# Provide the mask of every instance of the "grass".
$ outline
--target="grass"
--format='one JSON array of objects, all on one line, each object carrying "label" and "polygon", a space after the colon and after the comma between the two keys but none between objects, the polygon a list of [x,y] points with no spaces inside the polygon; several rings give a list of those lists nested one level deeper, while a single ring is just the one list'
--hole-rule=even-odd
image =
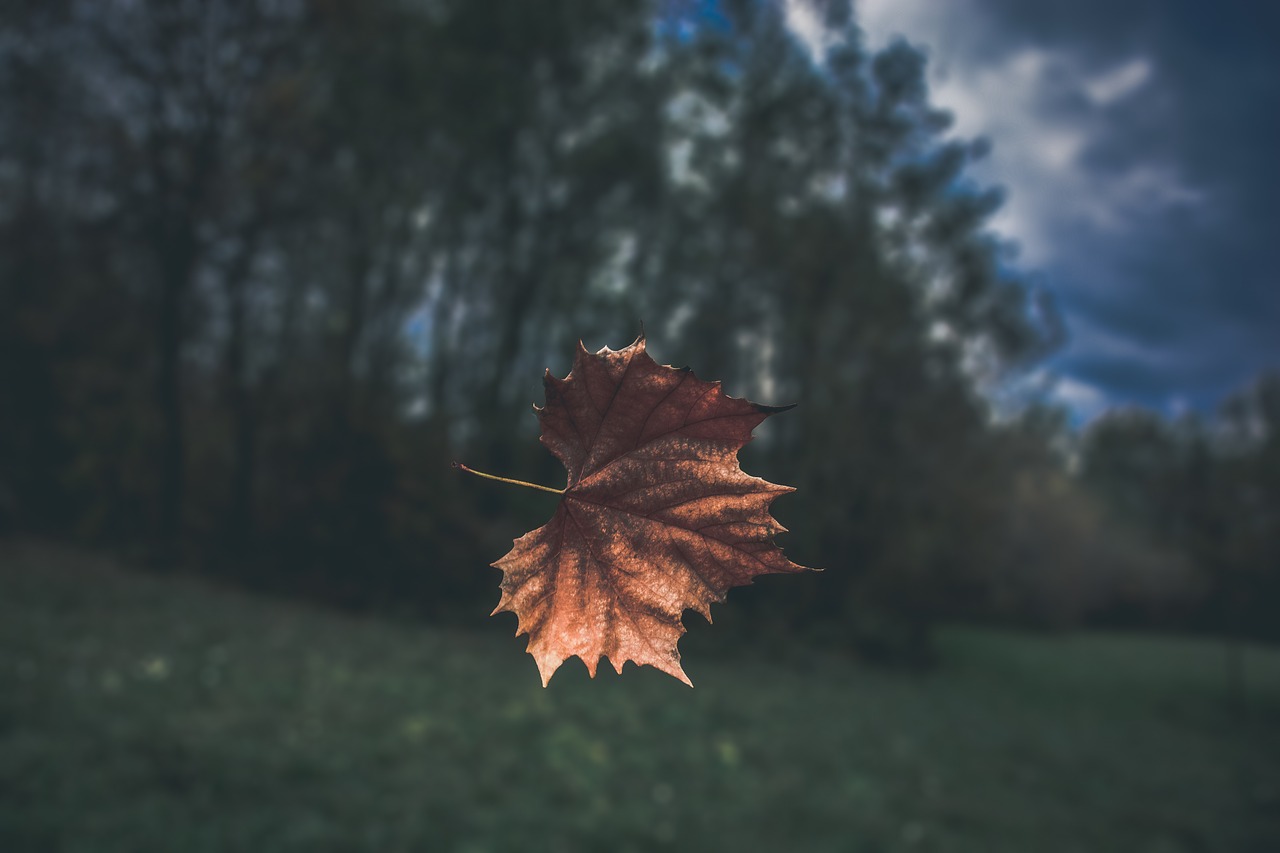
[{"label": "grass", "polygon": [[510,621],[478,619],[471,633],[392,623],[251,597],[188,579],[132,575],[81,553],[42,545],[0,547],[0,851],[648,850],[1031,851],[1272,851],[1280,842],[1280,651],[1249,648],[1243,708],[1228,703],[1221,645],[1200,640],[1091,634],[1051,637],[969,630],[946,633],[944,666],[925,677],[867,669],[829,652],[726,658],[699,647],[699,631],[682,644],[694,691],[648,668],[589,680],[580,662],[568,662],[545,691]]}]

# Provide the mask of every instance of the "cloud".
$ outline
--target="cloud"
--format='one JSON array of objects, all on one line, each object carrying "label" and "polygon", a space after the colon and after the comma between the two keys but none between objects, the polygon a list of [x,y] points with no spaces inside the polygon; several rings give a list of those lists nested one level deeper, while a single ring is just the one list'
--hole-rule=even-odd
[{"label": "cloud", "polygon": [[1078,425],[1083,425],[1094,419],[1108,409],[1110,405],[1108,395],[1098,387],[1070,377],[1059,377],[1053,384],[1048,395],[1052,401],[1064,406],[1072,412]]},{"label": "cloud", "polygon": [[1020,265],[1056,294],[1071,331],[1071,342],[1050,366],[1066,383],[1050,396],[1086,408],[1096,403],[1093,394],[1167,409],[1183,404],[1205,409],[1267,365],[1280,365],[1280,336],[1273,331],[1280,308],[1280,211],[1273,188],[1280,183],[1280,111],[1280,63],[1266,35],[1280,26],[1280,5],[1227,0],[1210,8],[1190,0],[1169,0],[1161,4],[1118,4],[1110,0],[1079,0],[1072,4],[1030,4],[1020,0],[858,0],[859,19],[873,49],[900,35],[929,52],[933,100],[954,113],[956,135],[988,137],[994,153],[970,171],[978,181],[1006,186],[1009,199],[992,221],[993,229],[1021,245]]},{"label": "cloud", "polygon": [[[1207,191],[1188,182],[1172,161],[1151,161],[1158,151],[1101,170],[1087,159],[1090,152],[1114,144],[1113,136],[1125,133],[1127,121],[1148,106],[1142,102],[1120,105],[1135,98],[1156,73],[1150,57],[1132,56],[1102,71],[1092,69],[1086,58],[1067,49],[1026,45],[967,61],[950,56],[935,65],[932,82],[934,102],[955,114],[954,133],[962,137],[988,137],[993,143],[994,155],[971,170],[976,179],[1009,187],[1009,199],[992,221],[993,229],[1020,245],[1022,262],[1031,268],[1050,265],[1071,248],[1058,239],[1064,226],[1079,224],[1120,236],[1152,206],[1201,204],[1207,202]],[[864,25],[872,44],[883,43],[907,26],[926,28],[913,36],[928,45],[945,43],[947,37],[938,29],[954,23],[948,16],[926,16],[922,10],[937,6],[928,0],[863,0]]]},{"label": "cloud", "polygon": [[805,0],[784,0],[784,14],[787,25],[806,47],[815,58],[821,55],[827,41],[826,31],[818,12],[813,5]]},{"label": "cloud", "polygon": [[1152,65],[1146,58],[1135,58],[1118,66],[1110,71],[1096,76],[1085,83],[1085,89],[1092,101],[1099,106],[1109,106],[1134,94],[1146,84],[1152,75]]}]

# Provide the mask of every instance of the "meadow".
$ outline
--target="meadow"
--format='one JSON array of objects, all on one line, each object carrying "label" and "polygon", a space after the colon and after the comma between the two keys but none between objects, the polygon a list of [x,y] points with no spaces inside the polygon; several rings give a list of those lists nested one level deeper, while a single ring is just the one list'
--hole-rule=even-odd
[{"label": "meadow", "polygon": [[354,615],[224,589],[199,579],[128,572],[102,558],[45,544],[0,544],[0,851],[576,851],[581,850],[1084,851],[1280,851],[1280,650],[1242,648],[1243,687],[1232,689],[1219,640],[1094,633],[1044,635],[956,627],[943,632],[939,668],[925,674],[870,668],[837,651],[770,643],[733,650],[712,644],[713,629],[693,629],[681,647],[694,690],[648,668],[588,679],[580,662],[568,661],[545,690],[509,615],[453,629]]}]

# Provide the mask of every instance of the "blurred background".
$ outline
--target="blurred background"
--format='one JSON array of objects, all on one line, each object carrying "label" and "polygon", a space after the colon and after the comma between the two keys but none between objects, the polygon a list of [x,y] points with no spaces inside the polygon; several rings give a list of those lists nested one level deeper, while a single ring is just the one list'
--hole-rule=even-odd
[{"label": "blurred background", "polygon": [[[922,4],[692,0],[115,2],[5,2],[0,13],[0,713],[0,838],[6,849],[706,849],[1269,850],[1280,840],[1280,372],[1275,340],[1274,202],[1256,200],[1254,173],[1196,172],[1191,154],[1157,146],[1161,122],[1216,104],[1218,128],[1242,130],[1229,155],[1248,167],[1276,140],[1276,122],[1214,90],[1178,89],[1180,67],[1240,56],[1240,93],[1276,92],[1277,70],[1252,39],[1269,13],[1237,3],[1212,32],[1177,2],[1143,41],[1152,13],[1015,13],[996,0],[966,0],[933,17]],[[486,566],[554,511],[554,497],[462,477],[449,462],[558,487],[564,471],[536,440],[542,372],[567,373],[575,345],[624,347],[644,326],[651,354],[756,401],[800,406],[766,424],[741,456],[746,471],[799,489],[775,504],[788,557],[825,573],[762,580],[738,591],[681,644],[695,693],[650,671],[589,683],[575,660],[543,691],[509,616],[488,622],[500,573]],[[1178,52],[1205,32],[1209,48]]]}]

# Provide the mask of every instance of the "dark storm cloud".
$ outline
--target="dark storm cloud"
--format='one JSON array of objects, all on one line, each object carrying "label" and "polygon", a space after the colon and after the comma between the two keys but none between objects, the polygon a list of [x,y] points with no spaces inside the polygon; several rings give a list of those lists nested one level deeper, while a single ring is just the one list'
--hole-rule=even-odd
[{"label": "dark storm cloud", "polygon": [[1276,51],[1280,20],[1280,4],[1243,0],[1210,4],[1180,0],[1122,3],[1100,0],[1077,0],[1071,3],[1027,3],[1020,0],[977,0],[990,20],[984,36],[974,47],[995,52],[1033,45],[1070,50],[1101,67],[1131,54],[1151,57],[1157,69],[1156,91],[1143,96],[1160,108],[1147,111],[1155,123],[1132,116],[1132,106],[1117,105],[1117,112],[1127,114],[1124,135],[1111,138],[1088,156],[1100,168],[1128,156],[1167,152],[1174,154],[1198,183],[1224,190],[1239,203],[1263,203],[1273,222],[1276,216],[1273,187],[1257,179],[1280,176],[1280,160],[1274,155],[1280,139],[1280,52]]},{"label": "dark storm cloud", "polygon": [[[1091,233],[1066,238],[1081,250],[1063,260],[1057,292],[1073,328],[1073,342],[1057,361],[1058,369],[1106,390],[1113,398],[1161,407],[1180,397],[1199,408],[1212,407],[1224,392],[1241,386],[1265,365],[1280,364],[1280,292],[1274,274],[1280,265],[1273,239],[1250,225],[1248,209],[1237,209],[1228,216],[1159,216],[1116,245]],[[1103,347],[1102,340],[1122,340],[1127,346]]]},{"label": "dark storm cloud", "polygon": [[[961,0],[941,6],[929,0],[863,0],[864,11],[930,47],[939,75],[939,96],[950,99],[965,133],[983,129],[964,122],[966,109],[992,124],[993,155],[982,177],[1006,184],[1011,194],[1007,217],[996,224],[1027,244],[1026,265],[1057,295],[1072,331],[1071,341],[1051,365],[1075,387],[1092,386],[1111,402],[1208,409],[1266,367],[1280,366],[1280,58],[1280,3],[1239,0],[1209,4],[1187,0],[1080,0],[1030,3],[1025,0]],[[1066,152],[1056,159],[1034,155],[1055,145]]]},{"label": "dark storm cloud", "polygon": [[[1146,221],[1126,223],[1132,229],[1118,241],[1103,230],[1060,234],[1075,250],[1058,254],[1062,265],[1054,275],[1061,300],[1078,333],[1056,364],[1063,373],[1101,388],[1111,399],[1166,406],[1180,399],[1203,409],[1268,365],[1280,365],[1280,207],[1275,199],[1280,183],[1280,62],[1274,49],[1280,5],[1251,2],[1207,4],[1195,2],[1116,3],[1093,0],[1048,4],[1003,0],[980,0],[989,24],[977,45],[991,52],[1037,47],[1070,52],[1101,68],[1135,55],[1146,58],[1154,69],[1152,82],[1138,103],[1116,103],[1111,130],[1081,155],[1083,167],[1097,174],[1119,176],[1146,161],[1170,164],[1185,183],[1203,194],[1200,205],[1150,205]],[[1063,102],[1052,106],[1066,114],[1080,105]],[[1108,348],[1106,339],[1127,344]]]}]

